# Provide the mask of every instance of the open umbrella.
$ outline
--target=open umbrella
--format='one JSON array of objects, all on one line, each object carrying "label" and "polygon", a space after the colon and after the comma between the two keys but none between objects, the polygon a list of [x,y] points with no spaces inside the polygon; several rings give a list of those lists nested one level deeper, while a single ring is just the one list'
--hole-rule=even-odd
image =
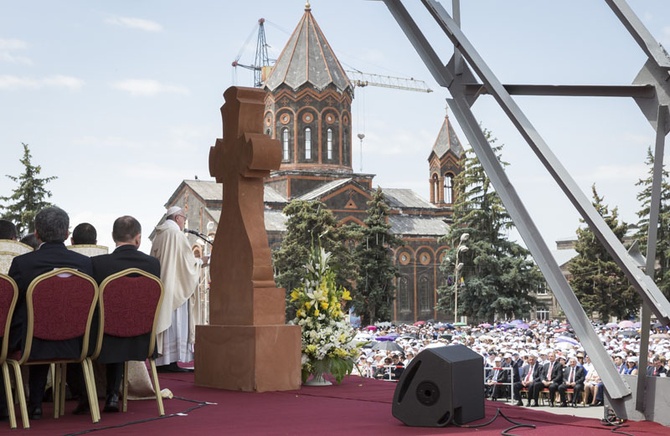
[{"label": "open umbrella", "polygon": [[377,326],[371,325],[367,325],[369,326],[365,327],[365,330],[371,331],[375,331],[377,330]]},{"label": "open umbrella", "polygon": [[389,351],[394,352],[394,351],[401,352],[403,351],[403,349],[400,345],[395,342],[391,341],[384,341],[380,342],[376,342],[372,347],[373,350],[385,351]]},{"label": "open umbrella", "polygon": [[415,326],[422,326],[426,324],[426,322],[424,321],[418,321],[413,324]]},{"label": "open umbrella", "polygon": [[467,323],[463,322],[457,322],[452,325],[454,326],[467,326]]},{"label": "open umbrella", "polygon": [[618,327],[618,324],[614,322],[609,322],[611,323],[607,323],[605,326],[609,328],[614,328]]},{"label": "open umbrella", "polygon": [[529,325],[525,323],[518,323],[520,324],[516,324],[515,327],[517,329],[524,329],[524,330],[529,328]]},{"label": "open umbrella", "polygon": [[628,320],[623,320],[618,323],[618,327],[621,328],[632,328],[634,327],[634,323],[632,321]]}]

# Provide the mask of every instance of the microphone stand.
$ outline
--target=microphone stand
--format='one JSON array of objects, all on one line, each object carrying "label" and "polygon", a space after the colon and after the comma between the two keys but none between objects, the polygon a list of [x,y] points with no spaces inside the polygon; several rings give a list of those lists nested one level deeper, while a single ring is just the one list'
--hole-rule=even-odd
[{"label": "microphone stand", "polygon": [[187,233],[191,234],[206,242],[212,246],[213,246],[213,243],[204,235],[195,231],[188,231]]}]

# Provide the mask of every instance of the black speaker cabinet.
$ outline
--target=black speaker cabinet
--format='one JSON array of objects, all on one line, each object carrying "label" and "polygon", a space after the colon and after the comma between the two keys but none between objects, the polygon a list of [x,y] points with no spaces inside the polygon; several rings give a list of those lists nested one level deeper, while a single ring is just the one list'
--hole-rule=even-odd
[{"label": "black speaker cabinet", "polygon": [[392,415],[408,426],[443,427],[452,422],[462,424],[485,418],[484,374],[483,356],[462,345],[452,345],[425,349],[418,353],[403,372],[398,382],[394,395],[392,410]]}]

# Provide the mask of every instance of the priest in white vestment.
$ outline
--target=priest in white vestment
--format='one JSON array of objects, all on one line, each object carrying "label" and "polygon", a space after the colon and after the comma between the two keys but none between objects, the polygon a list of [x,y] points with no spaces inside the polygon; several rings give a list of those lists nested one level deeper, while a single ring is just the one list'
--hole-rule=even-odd
[{"label": "priest in white vestment", "polygon": [[177,206],[173,206],[168,209],[165,221],[156,227],[150,254],[160,260],[161,266],[161,278],[164,288],[164,295],[157,322],[157,350],[160,356],[156,361],[162,371],[176,372],[185,371],[177,365],[177,362],[193,362],[193,350],[191,340],[195,326],[192,309],[189,304],[189,300],[196,290],[199,278],[199,270],[203,260],[195,257],[184,231],[186,218],[183,210]]}]

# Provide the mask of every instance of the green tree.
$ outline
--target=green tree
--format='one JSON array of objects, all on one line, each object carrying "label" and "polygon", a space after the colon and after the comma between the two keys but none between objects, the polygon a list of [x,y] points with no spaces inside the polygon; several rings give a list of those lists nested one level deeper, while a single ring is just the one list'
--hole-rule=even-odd
[{"label": "green tree", "polygon": [[34,166],[31,161],[31,155],[28,144],[22,143],[24,151],[23,158],[19,160],[24,166],[24,172],[19,176],[5,175],[10,179],[19,185],[14,189],[12,195],[0,197],[1,201],[10,203],[0,206],[3,211],[2,218],[9,220],[15,223],[19,234],[24,234],[34,232],[34,218],[37,212],[44,208],[53,205],[46,200],[52,196],[51,192],[46,189],[46,185],[53,180],[58,178],[54,176],[43,178],[38,177],[42,169],[40,165]]},{"label": "green tree", "polygon": [[[613,316],[622,319],[628,318],[634,313],[641,303],[640,297],[629,284],[622,271],[588,227],[577,228],[577,240],[575,246],[577,256],[570,261],[568,268],[571,275],[570,284],[580,302],[587,314],[597,313],[601,321],[607,321]],[[599,196],[594,184],[592,188],[593,200],[592,204],[605,221],[616,237],[622,242],[627,230],[627,224],[619,220],[617,207],[611,210],[603,202],[603,197]]]},{"label": "green tree", "polygon": [[[670,184],[668,181],[668,173],[664,167],[662,172],[661,195],[661,201],[657,234],[656,262],[658,266],[655,272],[654,278],[659,288],[664,294],[666,298],[670,298]],[[646,254],[649,229],[649,218],[651,206],[651,196],[654,160],[654,156],[650,148],[648,149],[645,164],[649,167],[647,178],[638,180],[635,186],[641,186],[642,190],[638,193],[637,198],[641,205],[641,209],[637,213],[639,219],[638,224],[638,236],[642,252]]]},{"label": "green tree", "polygon": [[[290,293],[297,287],[301,286],[312,248],[323,248],[332,255],[330,264],[335,272],[337,285],[348,288],[355,277],[356,268],[348,241],[355,236],[356,231],[354,227],[348,226],[338,227],[336,218],[333,214],[323,203],[316,201],[293,200],[284,208],[283,213],[288,216],[287,227],[287,232],[283,239],[279,249],[273,253],[273,260],[277,284],[286,289],[288,302]],[[291,304],[287,304],[287,320],[293,319],[295,314]]]},{"label": "green tree", "polygon": [[401,245],[403,240],[391,233],[391,226],[388,222],[389,208],[382,191],[379,187],[372,195],[372,199],[368,202],[367,216],[364,222],[366,226],[362,230],[362,237],[355,250],[355,257],[359,270],[354,297],[354,306],[357,312],[361,315],[362,323],[371,324],[380,321],[390,321],[393,314],[393,303],[395,291],[394,280],[399,272],[393,262],[393,253],[392,249]]},{"label": "green tree", "polygon": [[[514,225],[473,150],[467,150],[463,159],[463,171],[454,178],[455,196],[453,221],[449,233],[441,240],[451,246],[441,266],[442,274],[449,279],[439,290],[438,309],[448,313],[454,309],[455,290],[458,286],[458,314],[469,316],[471,322],[493,321],[497,318],[519,318],[528,315],[537,302],[531,293],[537,291],[544,283],[544,279],[525,248],[507,238],[507,234]],[[458,250],[459,241],[466,232],[470,237],[460,245],[468,248]],[[492,146],[500,161],[502,146]],[[491,144],[496,144],[489,132],[485,132]],[[462,267],[456,274],[456,258]],[[453,282],[457,274],[459,283]]]}]

